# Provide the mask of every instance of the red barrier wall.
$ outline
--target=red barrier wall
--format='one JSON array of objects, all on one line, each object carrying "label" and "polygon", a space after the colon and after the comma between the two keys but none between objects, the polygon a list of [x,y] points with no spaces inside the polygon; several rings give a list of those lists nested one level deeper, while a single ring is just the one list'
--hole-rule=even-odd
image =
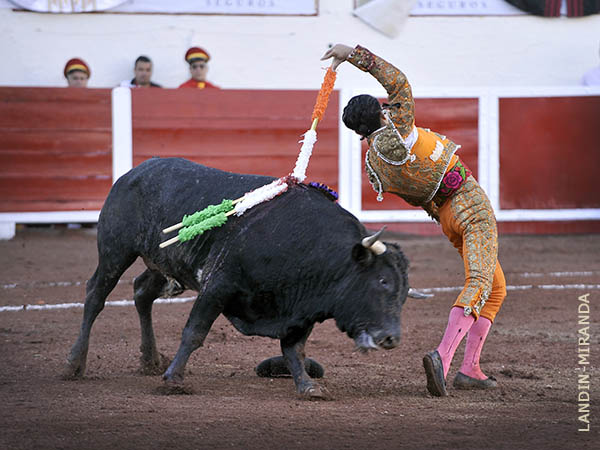
[{"label": "red barrier wall", "polygon": [[[311,116],[318,91],[298,91],[214,90],[198,91],[186,89],[178,90],[154,90],[136,90],[132,91],[133,115],[133,156],[135,165],[152,156],[170,157],[179,156],[213,167],[233,172],[262,174],[279,177],[292,172],[301,146],[298,142],[311,125]],[[307,172],[307,181],[320,181],[337,190],[338,180],[338,94],[335,90],[331,95],[328,108],[317,129],[318,140],[315,145]]]},{"label": "red barrier wall", "polygon": [[[111,91],[107,89],[25,88],[4,88],[0,89],[0,212],[71,211],[100,209],[111,185],[112,178]],[[180,156],[229,171],[283,176],[293,169],[300,147],[298,141],[310,125],[310,118],[317,91],[256,91],[232,90],[202,91],[154,89],[132,91],[133,113],[133,165],[153,156]],[[503,98],[499,99],[500,157],[500,201],[502,209],[600,208],[600,200],[595,180],[600,161],[600,145],[594,135],[600,113],[600,97]],[[463,146],[458,153],[477,176],[478,126],[478,100],[474,98],[458,99],[416,99],[417,125],[438,131]],[[338,93],[334,91],[326,114],[318,129],[318,141],[308,169],[308,181],[319,181],[338,189]],[[563,222],[499,222],[499,231],[509,233],[531,233],[600,232],[600,221],[569,221]],[[363,209],[409,209],[403,201],[389,193],[380,204],[362,172]],[[439,228],[432,223],[418,224],[390,224],[390,229],[420,234],[439,233]]]},{"label": "red barrier wall", "polygon": [[600,195],[598,187],[598,172],[600,168],[600,140],[597,135],[600,124],[600,97],[553,97],[549,98],[503,98],[499,100],[500,116],[500,205],[504,209],[600,208]]},{"label": "red barrier wall", "polygon": [[111,90],[107,89],[27,88],[0,88],[0,212],[99,210],[111,186],[112,180]]}]

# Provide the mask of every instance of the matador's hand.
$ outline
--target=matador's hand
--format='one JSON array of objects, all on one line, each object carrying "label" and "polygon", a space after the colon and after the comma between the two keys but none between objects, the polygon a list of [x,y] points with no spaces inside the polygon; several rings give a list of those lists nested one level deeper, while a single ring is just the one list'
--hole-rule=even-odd
[{"label": "matador's hand", "polygon": [[339,65],[346,60],[353,50],[353,48],[342,44],[337,44],[329,49],[323,56],[320,60],[325,60],[333,57],[333,61],[331,66],[332,70],[336,70]]}]

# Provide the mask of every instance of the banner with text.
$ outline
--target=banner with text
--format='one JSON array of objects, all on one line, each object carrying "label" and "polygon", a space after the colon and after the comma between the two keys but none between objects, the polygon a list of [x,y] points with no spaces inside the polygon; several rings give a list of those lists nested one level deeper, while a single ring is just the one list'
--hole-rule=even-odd
[{"label": "banner with text", "polygon": [[[121,13],[149,13],[172,14],[218,14],[241,15],[318,15],[318,0],[181,0],[173,0],[169,1],[159,0],[21,0],[10,0],[14,6],[37,12],[66,13],[81,13],[99,11]],[[5,0],[0,3],[7,4]]]},{"label": "banner with text", "polygon": [[522,15],[527,13],[515,7],[503,0],[418,0],[411,11],[411,16],[437,15],[439,16],[458,15],[467,16],[471,15],[475,16],[496,15]]}]

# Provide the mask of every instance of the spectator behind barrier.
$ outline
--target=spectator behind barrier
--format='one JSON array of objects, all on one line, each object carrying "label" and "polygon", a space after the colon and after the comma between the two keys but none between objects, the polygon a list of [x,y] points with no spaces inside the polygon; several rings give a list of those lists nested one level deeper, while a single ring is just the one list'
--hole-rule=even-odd
[{"label": "spectator behind barrier", "polygon": [[68,87],[79,87],[83,88],[87,87],[87,85],[91,72],[89,67],[82,59],[78,58],[71,58],[66,64],[63,72],[68,84]]},{"label": "spectator behind barrier", "polygon": [[219,88],[206,80],[208,69],[208,63],[210,59],[209,53],[205,50],[199,47],[192,47],[186,52],[185,57],[186,62],[188,63],[191,76],[191,79],[180,85],[179,88],[194,88],[198,89],[213,88]]},{"label": "spectator behind barrier", "polygon": [[161,88],[162,86],[151,81],[153,66],[151,59],[147,56],[141,55],[136,60],[134,66],[134,78],[131,80],[125,80],[120,83],[120,86],[133,88],[134,87],[146,88],[151,87]]}]

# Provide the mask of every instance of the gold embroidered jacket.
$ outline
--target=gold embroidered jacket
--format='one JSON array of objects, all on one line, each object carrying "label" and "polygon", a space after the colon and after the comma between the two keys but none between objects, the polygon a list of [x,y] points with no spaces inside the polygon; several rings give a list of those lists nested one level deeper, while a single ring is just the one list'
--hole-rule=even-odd
[{"label": "gold embroidered jacket", "polygon": [[388,119],[388,124],[367,137],[369,148],[366,158],[366,167],[371,183],[381,199],[381,192],[389,192],[397,194],[411,205],[422,207],[437,220],[436,208],[431,201],[438,189],[446,170],[458,159],[454,154],[459,147],[445,137],[426,129],[414,127],[414,101],[410,85],[404,73],[391,64],[362,47],[357,46],[348,58],[349,62],[360,69],[373,75],[387,91],[390,105],[384,112]]}]

